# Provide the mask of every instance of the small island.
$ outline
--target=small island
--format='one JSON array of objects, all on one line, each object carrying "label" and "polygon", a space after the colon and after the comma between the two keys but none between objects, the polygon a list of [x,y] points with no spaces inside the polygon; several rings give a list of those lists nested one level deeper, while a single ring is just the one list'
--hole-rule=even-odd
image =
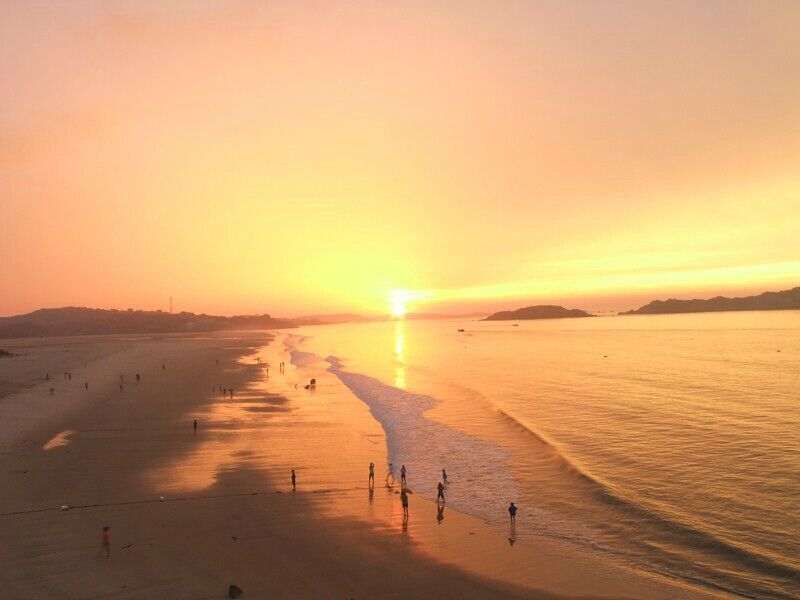
[{"label": "small island", "polygon": [[516,320],[550,319],[591,317],[594,316],[580,309],[569,309],[556,305],[537,305],[522,308],[511,311],[504,311],[496,312],[483,320],[489,321]]},{"label": "small island", "polygon": [[709,312],[740,311],[791,310],[800,310],[800,287],[778,292],[765,292],[759,295],[735,298],[719,296],[709,299],[677,300],[679,299],[657,300],[653,301],[637,309],[619,313],[625,315],[652,314],[663,314]]}]

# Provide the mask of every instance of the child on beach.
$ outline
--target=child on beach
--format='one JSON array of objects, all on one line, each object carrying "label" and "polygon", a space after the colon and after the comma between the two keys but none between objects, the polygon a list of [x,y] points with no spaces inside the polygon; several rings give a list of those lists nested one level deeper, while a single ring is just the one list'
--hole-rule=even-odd
[{"label": "child on beach", "polygon": [[515,523],[515,519],[517,512],[517,508],[514,503],[515,502],[511,502],[508,511],[510,515],[510,519],[512,523]]},{"label": "child on beach", "polygon": [[[389,470],[386,476],[385,482],[387,487],[393,487],[395,483],[395,479],[393,473],[393,467],[392,463],[389,463]],[[391,484],[389,481],[391,477]]]}]

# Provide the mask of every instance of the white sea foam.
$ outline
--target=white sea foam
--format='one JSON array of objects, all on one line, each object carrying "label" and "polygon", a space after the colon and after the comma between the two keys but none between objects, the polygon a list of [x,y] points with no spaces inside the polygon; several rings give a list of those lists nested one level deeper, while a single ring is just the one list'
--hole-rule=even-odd
[{"label": "white sea foam", "polygon": [[386,433],[390,461],[393,465],[394,476],[399,480],[401,465],[407,467],[409,488],[426,498],[435,499],[442,468],[446,469],[450,483],[445,492],[447,503],[454,508],[492,522],[497,522],[506,518],[505,509],[509,500],[516,500],[518,492],[516,481],[509,475],[506,466],[508,455],[500,446],[466,434],[426,417],[425,413],[437,404],[437,400],[431,396],[416,394],[385,384],[374,378],[361,374],[348,372],[336,357],[328,356],[330,370],[360,399],[365,402]]}]

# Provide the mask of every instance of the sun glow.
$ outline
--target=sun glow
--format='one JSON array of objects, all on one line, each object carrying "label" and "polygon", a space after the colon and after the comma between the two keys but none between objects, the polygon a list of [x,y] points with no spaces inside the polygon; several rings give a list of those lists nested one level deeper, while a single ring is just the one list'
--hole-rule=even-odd
[{"label": "sun glow", "polygon": [[402,318],[407,314],[408,310],[409,304],[413,302],[417,303],[431,300],[432,296],[430,292],[419,290],[414,290],[400,289],[398,290],[391,290],[388,294],[388,301],[390,313],[394,318]]},{"label": "sun glow", "polygon": [[390,311],[392,316],[398,318],[403,318],[407,311],[405,303],[399,301],[391,303]]},{"label": "sun glow", "polygon": [[407,304],[413,292],[406,290],[392,290],[389,294],[389,307],[391,316],[395,318],[401,319],[407,314]]}]

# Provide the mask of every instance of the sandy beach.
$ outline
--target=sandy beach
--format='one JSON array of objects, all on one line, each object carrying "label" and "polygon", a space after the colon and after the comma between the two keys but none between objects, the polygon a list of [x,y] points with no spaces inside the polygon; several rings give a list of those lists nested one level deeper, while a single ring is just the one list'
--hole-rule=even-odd
[{"label": "sandy beach", "polygon": [[[225,598],[229,583],[243,588],[245,598],[552,598],[565,597],[644,598],[711,597],[710,593],[685,587],[659,577],[633,571],[595,555],[546,540],[513,544],[494,528],[411,494],[410,519],[404,524],[397,489],[383,486],[387,453],[380,427],[361,403],[342,394],[332,375],[316,371],[316,365],[292,366],[283,347],[264,333],[240,333],[197,336],[117,336],[4,342],[3,347],[20,355],[1,361],[0,444],[3,485],[0,513],[4,542],[0,550],[0,598]],[[101,527],[110,526],[111,556],[106,558],[101,546]],[[365,465],[376,462],[376,489],[368,490]],[[310,373],[318,376],[318,389],[311,394],[300,385]],[[298,470],[298,487],[293,493],[289,479],[290,468]],[[234,389],[234,398],[223,397],[218,386]]]}]

